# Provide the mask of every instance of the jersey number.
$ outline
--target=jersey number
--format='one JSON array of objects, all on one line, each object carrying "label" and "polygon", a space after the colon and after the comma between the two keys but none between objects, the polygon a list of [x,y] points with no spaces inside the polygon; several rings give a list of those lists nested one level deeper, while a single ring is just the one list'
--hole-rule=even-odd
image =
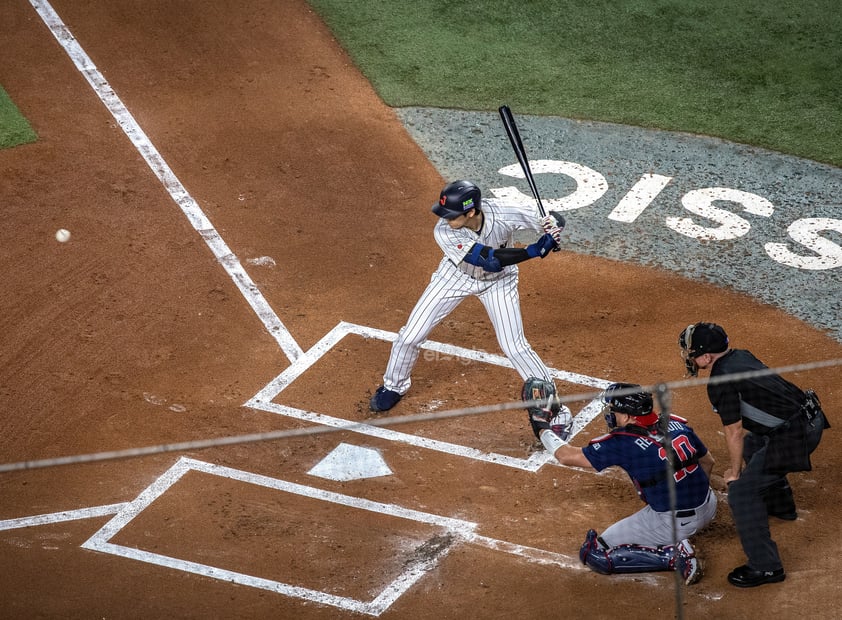
[{"label": "jersey number", "polygon": [[[697,451],[690,441],[688,437],[684,435],[678,435],[672,439],[672,446],[679,460],[683,462],[689,460]],[[688,475],[693,473],[698,468],[698,464],[692,464],[675,472],[674,477],[675,481],[678,482]],[[667,455],[665,449],[661,446],[659,450],[659,455],[663,460],[667,461]]]}]

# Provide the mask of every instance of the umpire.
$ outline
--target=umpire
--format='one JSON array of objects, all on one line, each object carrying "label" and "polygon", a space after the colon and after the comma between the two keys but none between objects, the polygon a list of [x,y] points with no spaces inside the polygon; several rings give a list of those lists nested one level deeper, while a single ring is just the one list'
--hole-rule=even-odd
[{"label": "umpire", "polygon": [[[767,367],[748,350],[730,349],[727,335],[722,327],[714,323],[700,322],[686,327],[679,336],[679,343],[689,376],[696,376],[699,369],[709,370],[711,380],[706,389],[714,411],[720,416],[724,429],[730,465],[723,474],[728,487],[728,503],[748,562],[728,574],[728,582],[740,588],[784,581],[785,574],[777,547],[770,534],[769,515],[790,521],[797,519],[796,507],[786,473],[812,470],[810,456],[820,442],[824,429],[829,427],[818,398],[812,390],[805,391],[776,374],[762,374]],[[736,373],[741,375],[729,381],[725,376]]]}]

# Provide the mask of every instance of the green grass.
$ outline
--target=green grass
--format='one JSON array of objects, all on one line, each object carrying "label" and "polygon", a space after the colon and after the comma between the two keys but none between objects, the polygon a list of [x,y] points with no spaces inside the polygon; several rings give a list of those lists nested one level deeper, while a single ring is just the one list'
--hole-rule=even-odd
[{"label": "green grass", "polygon": [[412,0],[309,0],[389,106],[426,106],[474,110],[495,110],[503,102],[522,113],[607,121],[716,136],[842,166],[842,15],[838,0],[582,0]]},{"label": "green grass", "polygon": [[37,135],[26,120],[20,113],[3,88],[0,85],[0,149],[15,146],[22,143],[33,142],[37,139]]}]

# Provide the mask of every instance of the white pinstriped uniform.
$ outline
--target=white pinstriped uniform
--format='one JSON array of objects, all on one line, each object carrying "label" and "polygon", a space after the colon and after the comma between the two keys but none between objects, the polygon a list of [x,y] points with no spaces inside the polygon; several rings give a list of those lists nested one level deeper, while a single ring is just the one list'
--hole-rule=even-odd
[{"label": "white pinstriped uniform", "polygon": [[404,394],[409,390],[411,383],[410,375],[419,355],[419,348],[433,329],[467,297],[473,294],[479,298],[491,319],[500,347],[524,380],[533,376],[553,381],[549,370],[534,351],[525,338],[519,299],[517,265],[511,265],[496,273],[488,272],[463,260],[472,246],[477,243],[493,248],[512,247],[514,234],[521,229],[543,233],[537,210],[502,204],[495,199],[483,199],[481,203],[484,222],[478,234],[466,227],[457,230],[451,229],[446,220],[440,218],[434,229],[434,238],[445,254],[430,282],[413,309],[405,326],[401,328],[393,344],[384,377],[384,388]]}]

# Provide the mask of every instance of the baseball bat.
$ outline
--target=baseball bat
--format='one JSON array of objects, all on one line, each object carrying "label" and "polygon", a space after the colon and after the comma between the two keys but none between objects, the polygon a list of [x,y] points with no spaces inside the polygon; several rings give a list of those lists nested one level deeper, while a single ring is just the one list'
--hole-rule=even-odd
[{"label": "baseball bat", "polygon": [[537,204],[539,212],[542,217],[546,217],[546,212],[542,203],[520,135],[513,115],[510,109],[507,105],[503,105],[498,110],[508,137],[510,142]]}]

